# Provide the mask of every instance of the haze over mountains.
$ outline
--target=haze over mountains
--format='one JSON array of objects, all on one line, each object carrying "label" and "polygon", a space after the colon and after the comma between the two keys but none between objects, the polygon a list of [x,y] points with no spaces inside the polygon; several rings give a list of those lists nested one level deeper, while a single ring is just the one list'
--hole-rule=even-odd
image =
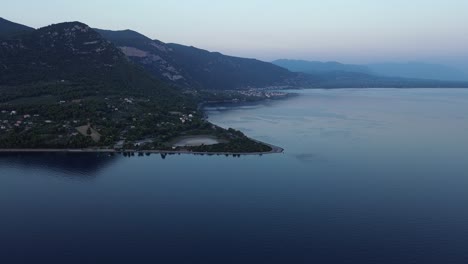
[{"label": "haze over mountains", "polygon": [[389,76],[395,76],[407,78],[413,78],[430,79],[464,81],[468,81],[468,73],[462,71],[458,69],[443,65],[436,64],[432,64],[417,62],[409,62],[407,63],[387,63],[371,64],[367,65],[371,70],[374,73],[378,75]]},{"label": "haze over mountains", "polygon": [[351,64],[344,64],[337,62],[325,62],[315,61],[295,60],[282,59],[271,62],[274,64],[288,69],[294,72],[301,72],[313,74],[336,72],[348,72],[361,73],[381,76],[424,79],[454,81],[468,81],[468,74],[458,69],[443,65],[417,62],[399,63],[381,63],[361,65]]},{"label": "haze over mountains", "polygon": [[316,74],[334,72],[353,72],[360,73],[371,74],[371,70],[365,66],[348,64],[344,64],[337,62],[325,62],[315,61],[297,60],[282,59],[271,62],[274,64],[285,68],[291,71],[296,72],[303,72],[305,73]]},{"label": "haze over mountains", "polygon": [[[67,43],[70,32],[66,32],[60,29],[61,24],[50,27],[46,27],[51,35],[43,34],[44,29],[35,30],[3,19],[0,23],[1,38],[5,39],[2,44],[0,52],[0,61],[3,73],[0,80],[6,84],[32,78],[38,80],[42,78],[64,78],[69,75],[78,76],[83,79],[91,79],[96,77],[112,79],[104,68],[96,70],[97,65],[105,65],[115,73],[119,68],[122,76],[131,76],[130,81],[116,81],[128,84],[139,81],[138,77],[145,81],[149,75],[169,85],[195,90],[232,90],[250,88],[276,87],[325,88],[396,87],[467,87],[468,83],[453,80],[465,80],[449,69],[442,70],[432,65],[425,67],[432,70],[431,78],[422,74],[419,65],[408,65],[404,66],[383,64],[377,65],[351,65],[334,62],[327,63],[286,60],[280,60],[270,63],[257,60],[230,56],[178,44],[168,44],[157,40],[153,40],[137,32],[130,30],[114,31],[90,28],[83,24],[91,37],[82,39],[78,38],[74,44]],[[101,47],[105,53],[111,50],[115,57],[119,57],[119,67],[110,67],[111,56],[92,57]],[[53,43],[58,39],[64,41],[63,46],[57,46]],[[68,60],[75,62],[84,62],[69,64]],[[135,72],[139,72],[139,77],[134,76]],[[141,77],[144,70],[146,77]],[[96,40],[98,36],[103,38]]]}]

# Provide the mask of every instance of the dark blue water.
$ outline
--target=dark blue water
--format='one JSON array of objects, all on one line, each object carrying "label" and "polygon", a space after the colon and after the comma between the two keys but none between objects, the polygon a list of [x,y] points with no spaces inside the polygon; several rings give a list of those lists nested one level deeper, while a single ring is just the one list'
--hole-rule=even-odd
[{"label": "dark blue water", "polygon": [[210,108],[208,112],[212,121],[223,126],[241,129],[249,135],[285,148],[285,154],[241,157],[176,155],[163,158],[158,155],[131,158],[91,154],[0,154],[0,263],[399,263],[468,263],[468,90],[429,89],[411,90],[383,89],[302,91],[300,96],[286,100],[232,108]]}]

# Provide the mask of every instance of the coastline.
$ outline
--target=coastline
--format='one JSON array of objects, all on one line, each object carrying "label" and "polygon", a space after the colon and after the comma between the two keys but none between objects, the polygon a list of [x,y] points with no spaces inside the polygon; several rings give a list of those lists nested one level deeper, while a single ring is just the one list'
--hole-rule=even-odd
[{"label": "coastline", "polygon": [[127,153],[155,154],[179,154],[202,155],[235,155],[250,156],[254,155],[275,154],[283,153],[284,149],[280,147],[262,142],[255,140],[254,141],[267,145],[273,149],[268,152],[198,152],[187,150],[132,150],[128,149],[124,150],[108,149],[88,148],[80,149],[50,149],[44,148],[32,149],[28,148],[20,149],[0,149],[0,153],[106,153],[110,154]]},{"label": "coastline", "polygon": [[[59,148],[0,148],[0,154],[11,153],[91,153],[114,154],[127,154],[131,153],[140,154],[151,154],[172,155],[176,154],[203,155],[213,156],[214,155],[218,155],[249,156],[271,154],[276,154],[283,153],[284,149],[278,146],[266,143],[255,139],[248,138],[253,141],[268,146],[272,149],[271,151],[255,152],[222,152],[224,151],[216,152],[208,152],[185,150],[148,150],[126,149],[102,148]],[[198,104],[198,109],[202,111],[206,119],[207,117],[204,108],[211,105],[237,105],[258,104],[259,102],[283,100],[296,95],[295,93],[291,93],[287,92],[285,96],[269,98],[261,98],[257,100],[249,101],[235,101],[231,100],[209,101],[203,101]],[[211,137],[209,134],[204,136]]]}]

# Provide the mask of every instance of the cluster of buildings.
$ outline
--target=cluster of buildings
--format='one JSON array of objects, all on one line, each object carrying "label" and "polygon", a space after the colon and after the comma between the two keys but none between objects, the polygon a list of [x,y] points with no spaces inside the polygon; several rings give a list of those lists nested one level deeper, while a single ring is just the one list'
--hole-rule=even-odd
[{"label": "cluster of buildings", "polygon": [[[0,134],[2,131],[7,132],[16,128],[30,129],[37,125],[44,124],[54,124],[55,122],[51,120],[44,120],[40,115],[36,114],[33,115],[29,114],[20,114],[14,110],[10,111],[2,110],[0,113]],[[75,127],[79,122],[77,119],[72,121],[64,121],[61,127],[68,130],[71,133],[75,132]]]},{"label": "cluster of buildings", "polygon": [[[32,120],[32,116],[30,114],[18,115],[17,111],[14,110],[10,111],[2,110],[1,113],[0,126],[0,130],[7,131],[16,127],[30,127],[34,124]],[[38,117],[40,115],[34,115],[34,117]]]},{"label": "cluster of buildings", "polygon": [[183,114],[179,119],[182,123],[183,124],[187,123],[185,122],[191,122],[193,117],[193,115],[192,114],[188,114],[188,115]]},{"label": "cluster of buildings", "polygon": [[254,89],[250,89],[248,90],[242,90],[238,91],[239,94],[250,97],[272,98],[284,97],[287,94],[283,92],[273,91],[264,90]]}]

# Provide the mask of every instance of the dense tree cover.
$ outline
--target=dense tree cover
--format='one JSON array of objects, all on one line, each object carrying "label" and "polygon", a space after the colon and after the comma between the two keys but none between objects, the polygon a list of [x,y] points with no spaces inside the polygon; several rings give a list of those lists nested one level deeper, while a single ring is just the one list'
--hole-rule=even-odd
[{"label": "dense tree cover", "polygon": [[194,147],[188,148],[191,150],[197,152],[217,152],[240,153],[251,153],[264,152],[268,152],[273,151],[271,147],[261,143],[253,141],[245,137],[246,138],[239,138],[231,140],[229,143],[223,143],[212,145],[205,145]]},{"label": "dense tree cover", "polygon": [[187,147],[188,150],[196,152],[218,152],[241,153],[249,153],[264,152],[268,152],[273,151],[271,147],[262,143],[252,140],[245,135],[240,131],[230,128],[226,130],[217,127],[214,129],[218,131],[217,136],[226,140],[226,143],[222,143],[211,145],[204,145],[191,147]]},{"label": "dense tree cover", "polygon": [[[212,135],[231,142],[216,148],[227,147],[224,151],[236,150],[236,152],[242,151],[241,146],[247,146],[246,152],[264,150],[257,147],[262,144],[256,144],[240,132],[232,129],[226,130],[211,124],[205,120],[196,109],[185,107],[178,109],[182,112],[173,112],[161,111],[157,105],[153,104],[145,98],[132,98],[131,103],[121,97],[112,97],[102,100],[95,98],[82,99],[78,102],[62,102],[47,104],[0,104],[2,111],[0,115],[1,122],[6,121],[7,128],[0,131],[0,148],[71,148],[98,147],[113,148],[117,141],[125,140],[124,149],[173,149],[169,142],[178,136],[197,135]],[[84,133],[78,133],[77,127],[89,125],[101,135],[101,139],[98,143],[91,140],[91,129],[87,127]],[[150,141],[138,146],[135,143],[145,139]]]}]

